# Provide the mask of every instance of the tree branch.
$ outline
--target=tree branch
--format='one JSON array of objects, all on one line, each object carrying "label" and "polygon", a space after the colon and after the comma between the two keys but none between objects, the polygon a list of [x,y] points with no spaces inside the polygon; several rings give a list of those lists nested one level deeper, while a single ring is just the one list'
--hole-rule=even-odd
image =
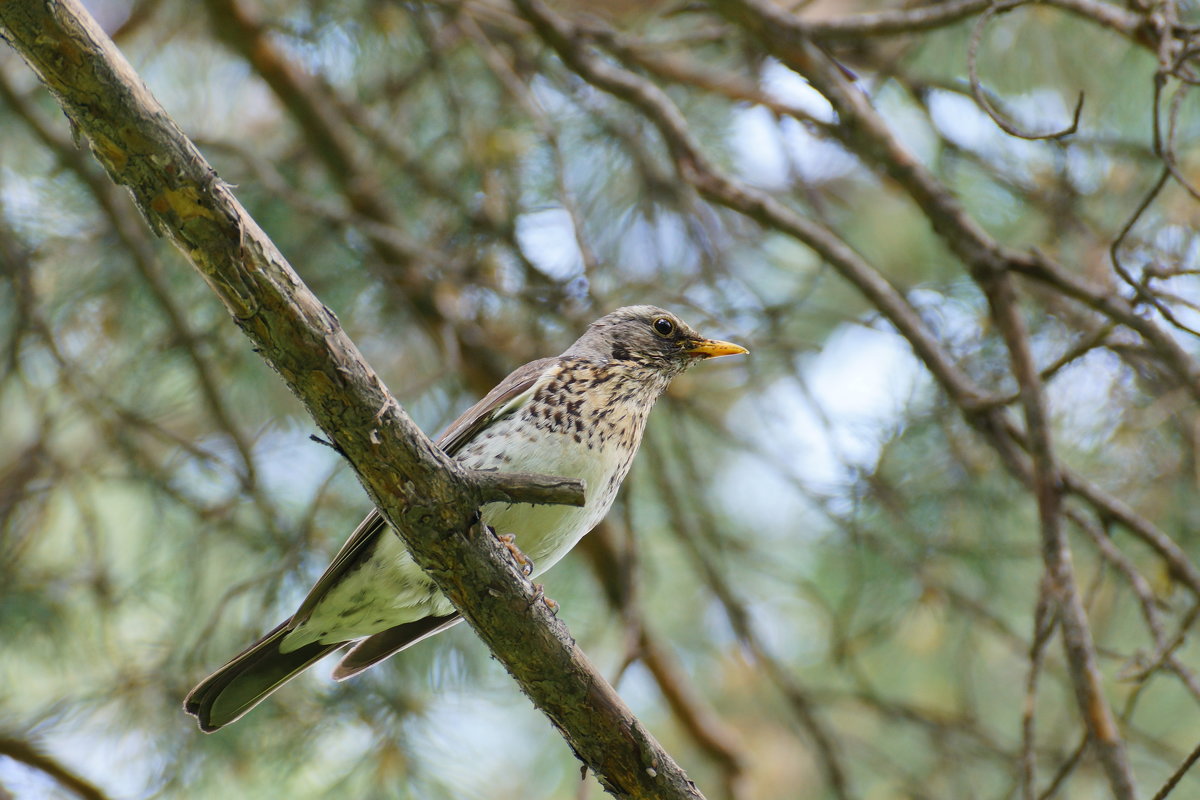
[{"label": "tree branch", "polygon": [[1012,276],[1007,273],[975,276],[986,294],[995,320],[1009,350],[1013,373],[1018,382],[1026,423],[1028,447],[1032,463],[1033,487],[1038,507],[1045,576],[1044,590],[1055,600],[1071,677],[1082,718],[1106,773],[1114,796],[1126,800],[1136,797],[1133,775],[1122,738],[1105,694],[1087,614],[1075,579],[1070,550],[1063,527],[1063,482],[1054,451],[1043,388],[1034,359],[1027,329],[1019,311]]},{"label": "tree branch", "polygon": [[5,756],[43,773],[49,777],[65,790],[84,800],[108,800],[108,795],[90,782],[64,766],[56,760],[45,754],[28,741],[8,736],[0,736],[0,756]]},{"label": "tree branch", "polygon": [[366,490],[424,567],[577,754],[613,795],[635,798],[701,798],[684,773],[638,721],[574,643],[565,625],[553,617],[494,537],[473,535],[472,517],[483,501],[536,489],[544,500],[567,500],[572,488],[558,480],[483,478],[463,470],[419,431],[345,334],[334,314],[320,303],[169,116],[77,0],[13,2],[0,4],[0,33],[39,75],[115,182],[128,188],[153,230],[170,238],[194,265],[265,359],[282,377],[323,430],[348,458]]},{"label": "tree branch", "polygon": [[483,471],[470,471],[471,480],[480,494],[481,502],[492,502],[544,504],[557,504],[583,507],[585,499],[583,481],[526,473],[499,473]]}]

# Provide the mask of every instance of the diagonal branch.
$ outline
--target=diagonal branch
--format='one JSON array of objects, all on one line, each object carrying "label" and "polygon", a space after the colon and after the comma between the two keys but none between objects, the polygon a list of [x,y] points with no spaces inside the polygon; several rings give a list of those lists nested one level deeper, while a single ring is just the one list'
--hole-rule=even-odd
[{"label": "diagonal branch", "polygon": [[1105,694],[1087,614],[1075,579],[1070,550],[1063,527],[1063,479],[1055,457],[1043,388],[1034,359],[1027,329],[1019,311],[1012,276],[1006,273],[975,276],[986,294],[995,320],[1008,347],[1024,410],[1040,526],[1042,551],[1045,568],[1045,590],[1055,601],[1072,681],[1082,717],[1108,778],[1114,797],[1130,800],[1136,796],[1133,775],[1122,738]]},{"label": "diagonal branch", "polygon": [[[19,738],[0,735],[0,756],[4,756],[45,774],[64,790],[83,800],[108,800],[108,795],[86,779],[64,766],[58,761],[42,752],[32,743]],[[2,789],[0,789],[0,796],[6,796]]]},{"label": "diagonal branch", "polygon": [[684,773],[638,721],[571,639],[564,623],[553,618],[493,536],[475,536],[472,521],[481,502],[501,495],[515,500],[582,504],[582,487],[578,482],[486,479],[459,467],[422,434],[362,357],[331,311],[321,304],[160,105],[78,0],[0,3],[0,36],[16,49],[54,95],[114,181],[128,188],[153,230],[170,238],[193,264],[261,354],[279,374],[353,466],[363,486],[424,567],[538,707],[545,712],[576,754],[614,795],[633,798],[701,798]]}]

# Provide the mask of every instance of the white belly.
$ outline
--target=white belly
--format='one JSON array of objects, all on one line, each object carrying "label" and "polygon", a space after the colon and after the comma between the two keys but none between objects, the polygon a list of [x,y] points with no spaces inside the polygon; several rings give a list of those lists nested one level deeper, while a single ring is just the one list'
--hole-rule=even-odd
[{"label": "white belly", "polygon": [[[534,575],[539,574],[556,563],[605,516],[615,498],[616,490],[628,469],[629,462],[616,456],[614,442],[589,449],[585,442],[575,443],[570,435],[555,435],[560,441],[554,447],[536,447],[527,439],[521,439],[504,448],[506,459],[466,451],[459,457],[464,465],[476,469],[495,469],[500,471],[537,473],[581,480],[585,483],[585,506],[579,507],[561,505],[489,504],[482,508],[483,521],[499,534],[515,534],[517,546],[534,561]],[[497,423],[496,428],[508,427],[508,420]]]}]

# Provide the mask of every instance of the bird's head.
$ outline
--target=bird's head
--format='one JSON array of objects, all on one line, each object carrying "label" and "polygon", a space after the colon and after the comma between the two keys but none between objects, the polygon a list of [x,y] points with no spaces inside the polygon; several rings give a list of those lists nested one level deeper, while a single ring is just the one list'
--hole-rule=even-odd
[{"label": "bird's head", "polygon": [[649,368],[671,377],[700,360],[722,356],[748,353],[747,348],[728,342],[705,338],[671,312],[648,304],[620,308],[594,322],[566,353],[615,364],[625,362],[633,366]]}]

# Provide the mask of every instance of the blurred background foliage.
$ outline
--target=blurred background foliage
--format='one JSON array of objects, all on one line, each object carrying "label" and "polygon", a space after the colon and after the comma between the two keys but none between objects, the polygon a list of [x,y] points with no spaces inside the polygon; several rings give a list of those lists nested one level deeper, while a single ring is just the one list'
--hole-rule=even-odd
[{"label": "blurred background foliage", "polygon": [[[566,65],[508,0],[297,2],[293,0],[90,0],[88,6],[161,101],[362,348],[404,406],[433,435],[518,363],[562,350],[590,320],[620,305],[648,301],[674,309],[704,332],[748,344],[751,359],[705,366],[679,380],[655,412],[641,456],[611,518],[544,581],[577,639],[709,798],[1095,798],[1112,793],[1080,712],[1058,630],[1034,641],[1044,563],[1036,500],[959,397],[935,380],[885,312],[788,229],[700,194],[654,121]],[[306,440],[315,428],[179,255],[146,228],[127,195],[110,184],[29,70],[6,50],[0,68],[0,796],[217,797],[573,798],[602,792],[464,625],[342,685],[318,667],[219,735],[201,736],[179,704],[195,681],[289,613],[366,510],[361,490],[333,452]],[[1154,795],[1200,741],[1200,653],[1190,635],[1200,597],[1184,574],[1200,552],[1198,347],[1197,116],[1190,63],[1196,4],[1059,0],[983,17],[989,3],[892,1],[778,5],[844,66],[894,136],[991,239],[1020,253],[1038,252],[1129,314],[1083,301],[1054,280],[1019,280],[1020,310],[1045,384],[1057,457],[1106,501],[1068,498],[1068,541],[1101,675],[1140,794]],[[667,93],[714,169],[824,227],[896,287],[958,369],[1021,420],[1011,360],[988,301],[938,218],[879,158],[840,136],[830,104],[764,40],[701,3],[554,4],[577,35],[569,43]],[[1084,93],[1077,132],[1035,141],[1005,133],[973,99],[968,66],[974,38],[979,91],[1024,132],[1061,130]],[[876,28],[874,13],[945,16],[929,24]],[[1174,797],[1200,795],[1200,777],[1184,774]]]}]

